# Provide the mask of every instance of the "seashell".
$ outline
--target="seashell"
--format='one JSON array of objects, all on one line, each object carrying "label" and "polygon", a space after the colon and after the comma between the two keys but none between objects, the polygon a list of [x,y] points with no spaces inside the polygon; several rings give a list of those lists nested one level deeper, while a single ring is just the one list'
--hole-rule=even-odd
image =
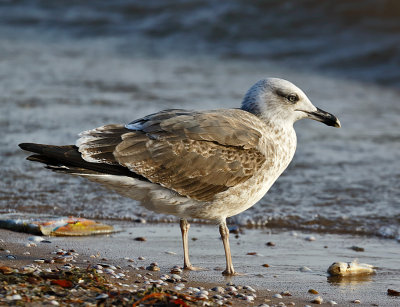
[{"label": "seashell", "polygon": [[328,273],[332,276],[348,276],[352,275],[371,274],[375,273],[375,270],[374,270],[372,265],[360,263],[356,260],[353,261],[348,263],[342,262],[336,262],[331,265],[328,269]]}]

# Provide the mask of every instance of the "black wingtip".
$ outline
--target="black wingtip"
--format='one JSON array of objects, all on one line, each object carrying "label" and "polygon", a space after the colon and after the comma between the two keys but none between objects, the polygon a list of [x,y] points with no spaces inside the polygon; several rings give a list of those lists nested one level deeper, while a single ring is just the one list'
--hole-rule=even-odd
[{"label": "black wingtip", "polygon": [[30,143],[21,143],[17,145],[21,148],[21,149],[32,152],[40,153],[41,150],[43,146],[42,144]]},{"label": "black wingtip", "polygon": [[28,150],[29,151],[29,149],[28,149],[30,144],[32,143],[21,143],[17,145],[19,146],[19,147],[24,150]]},{"label": "black wingtip", "polygon": [[27,151],[36,153],[41,154],[42,154],[44,150],[48,147],[49,147],[48,145],[33,143],[21,143],[17,145],[22,149]]}]

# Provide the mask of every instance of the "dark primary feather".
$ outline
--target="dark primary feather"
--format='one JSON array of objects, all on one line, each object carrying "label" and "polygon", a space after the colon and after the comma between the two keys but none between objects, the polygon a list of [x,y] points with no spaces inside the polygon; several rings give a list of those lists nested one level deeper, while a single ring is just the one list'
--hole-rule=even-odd
[{"label": "dark primary feather", "polygon": [[49,145],[30,143],[22,143],[18,146],[24,150],[36,153],[37,154],[31,155],[26,159],[33,161],[40,162],[46,164],[48,168],[55,170],[71,173],[82,173],[86,174],[91,173],[97,173],[127,176],[148,181],[143,177],[130,171],[127,168],[120,165],[110,165],[102,163],[91,163],[84,160],[75,145],[67,145],[63,146]]}]

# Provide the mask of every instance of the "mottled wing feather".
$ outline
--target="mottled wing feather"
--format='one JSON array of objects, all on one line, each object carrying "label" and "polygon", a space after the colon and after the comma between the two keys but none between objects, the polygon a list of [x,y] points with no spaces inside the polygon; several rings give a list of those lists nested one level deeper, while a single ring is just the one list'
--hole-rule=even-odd
[{"label": "mottled wing feather", "polygon": [[75,145],[78,147],[83,159],[89,162],[112,164],[113,165],[119,165],[118,161],[115,160],[113,153],[116,147],[122,140],[121,136],[128,131],[123,125],[107,125],[91,130],[85,131],[80,134],[80,138]]},{"label": "mottled wing feather", "polygon": [[250,178],[261,166],[265,161],[264,155],[257,150],[261,134],[258,130],[251,128],[252,121],[258,120],[255,116],[240,110],[232,110],[200,112],[192,112],[181,110],[168,110],[146,116],[129,124],[129,129],[116,125],[104,126],[82,134],[78,145],[83,157],[89,161],[98,159],[99,162],[113,164],[117,163],[146,178],[151,181],[173,190],[182,195],[195,199],[205,201],[212,200],[215,195]]}]

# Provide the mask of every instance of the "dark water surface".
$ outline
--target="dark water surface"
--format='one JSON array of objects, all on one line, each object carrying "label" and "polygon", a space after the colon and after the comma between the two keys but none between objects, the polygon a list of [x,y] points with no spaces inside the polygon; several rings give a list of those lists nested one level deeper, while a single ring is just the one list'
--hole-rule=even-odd
[{"label": "dark water surface", "polygon": [[150,1],[146,2],[100,1],[88,4],[77,1],[0,1],[0,157],[0,212],[38,213],[132,220],[142,215],[154,220],[171,220],[146,211],[131,200],[123,198],[85,180],[49,172],[39,165],[25,161],[26,154],[16,146],[20,141],[56,144],[73,144],[79,132],[109,123],[127,123],[138,117],[166,108],[204,109],[238,107],[246,90],[257,80],[269,76],[281,77],[292,81],[304,90],[315,105],[337,115],[342,123],[343,129],[333,129],[316,122],[304,121],[297,123],[298,148],[294,161],[259,204],[233,219],[240,223],[292,229],[309,229],[314,231],[374,235],[400,239],[400,105],[399,101],[400,75],[400,7],[397,1],[354,1],[336,1],[331,4],[305,1],[258,1],[253,6],[243,1],[232,1],[225,4],[213,1]]}]

